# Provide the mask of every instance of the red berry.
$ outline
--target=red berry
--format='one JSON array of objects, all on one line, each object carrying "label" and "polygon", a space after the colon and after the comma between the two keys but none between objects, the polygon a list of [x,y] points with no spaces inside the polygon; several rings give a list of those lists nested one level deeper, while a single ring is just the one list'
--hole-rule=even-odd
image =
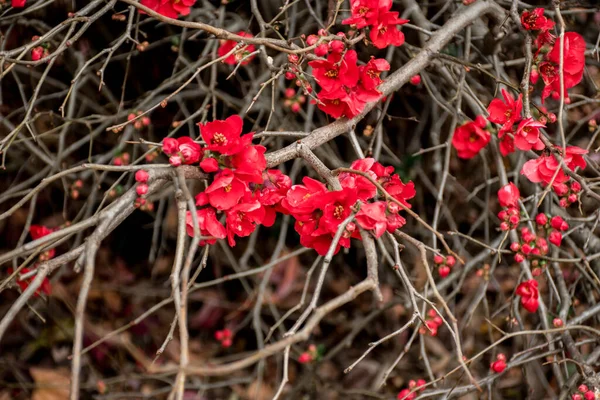
[{"label": "red berry", "polygon": [[450,272],[450,268],[446,266],[441,266],[440,268],[439,266],[438,272],[440,276],[440,277],[444,278],[448,276]]},{"label": "red berry", "polygon": [[505,361],[501,360],[499,360],[492,362],[490,366],[491,370],[492,370],[497,373],[501,373],[506,369],[506,365]]},{"label": "red berry", "polygon": [[563,320],[559,318],[554,318],[553,321],[553,326],[557,328],[562,327],[564,324]]},{"label": "red berry", "polygon": [[419,75],[415,75],[410,78],[410,82],[411,84],[416,86],[420,84],[421,82],[421,76]]},{"label": "red berry", "polygon": [[448,265],[450,267],[454,266],[455,262],[456,262],[455,258],[451,255],[450,255],[446,257],[446,265]]},{"label": "red berry", "polygon": [[439,255],[435,255],[433,259],[434,263],[437,264],[442,264],[444,262],[444,258],[443,257]]},{"label": "red berry", "polygon": [[303,352],[298,359],[298,363],[299,362],[302,364],[306,364],[312,361],[312,357],[311,356],[308,352]]}]

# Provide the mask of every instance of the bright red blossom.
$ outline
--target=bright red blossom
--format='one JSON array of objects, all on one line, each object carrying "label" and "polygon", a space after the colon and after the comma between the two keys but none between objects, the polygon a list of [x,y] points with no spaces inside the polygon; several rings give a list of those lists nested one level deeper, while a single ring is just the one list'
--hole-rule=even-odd
[{"label": "bright red blossom", "polygon": [[160,14],[170,18],[176,19],[180,15],[184,16],[189,15],[190,11],[190,7],[195,4],[196,0],[141,0],[141,4],[155,11]]},{"label": "bright red blossom", "polygon": [[[215,211],[213,208],[209,207],[196,211],[200,234],[204,236],[214,237],[216,239],[201,240],[200,243],[202,245],[206,243],[210,244],[214,244],[217,239],[222,239],[226,237],[226,228],[217,220]],[[194,231],[193,219],[191,214],[188,210],[186,217],[186,230],[188,235],[193,237]]]},{"label": "bright red blossom", "polygon": [[[223,62],[227,64],[234,65],[243,60],[242,65],[246,65],[252,61],[253,57],[244,58],[255,51],[255,47],[253,44],[249,44],[238,50],[223,60]],[[223,57],[231,51],[236,47],[238,43],[234,40],[222,40],[220,46],[217,51],[219,57]],[[246,32],[241,31],[236,34],[242,37],[247,37],[251,38],[253,35]]]},{"label": "bright red blossom", "polygon": [[11,6],[14,8],[21,8],[25,6],[26,0],[12,0],[11,2]]},{"label": "bright red blossom", "polygon": [[262,223],[265,215],[265,211],[258,201],[254,200],[255,201],[244,202],[236,205],[226,212],[227,236],[229,245],[233,247],[236,243],[233,236],[245,237],[250,235],[255,230],[256,226]]},{"label": "bright red blossom", "polygon": [[489,115],[487,119],[491,122],[502,125],[501,131],[509,131],[516,122],[521,119],[522,103],[522,95],[521,93],[516,101],[513,96],[504,89],[501,90],[504,101],[497,99],[492,100],[487,109]]},{"label": "bright red blossom", "polygon": [[546,126],[539,121],[535,121],[532,117],[521,121],[514,135],[514,143],[517,148],[524,151],[528,151],[532,149],[539,150],[543,150],[545,146],[539,137],[540,133],[538,129]]},{"label": "bright red blossom", "polygon": [[202,155],[203,151],[200,145],[194,142],[190,137],[185,136],[176,139],[170,138],[165,138],[163,141],[163,152],[170,156],[169,161],[173,166],[178,166],[182,164],[190,165],[198,162]]},{"label": "bright red blossom", "polygon": [[203,139],[207,145],[206,149],[212,151],[225,155],[230,155],[235,154],[251,143],[252,138],[251,134],[241,136],[243,124],[242,120],[238,115],[234,115],[224,120],[217,120],[203,124],[199,123],[200,132]]},{"label": "bright red blossom", "polygon": [[452,143],[458,153],[458,157],[465,159],[473,158],[483,148],[488,144],[491,138],[490,133],[483,128],[488,124],[483,116],[478,116],[475,121],[465,123],[461,126],[456,128],[453,136]]},{"label": "bright red blossom", "polygon": [[526,310],[530,312],[536,312],[539,306],[539,297],[538,284],[536,280],[532,279],[527,281],[520,283],[516,290],[516,295],[521,296],[521,303]]},{"label": "bright red blossom", "polygon": [[[35,276],[30,277],[26,279],[20,279],[20,276],[31,272],[31,269],[24,267],[20,271],[16,278],[16,282],[19,287],[21,291],[25,291],[31,283],[35,277]],[[49,280],[46,276],[36,291],[35,290],[34,296],[37,297],[42,293],[47,294],[45,295],[50,295],[51,291],[51,285]],[[7,269],[8,274],[12,274],[14,271],[12,267]]]},{"label": "bright red blossom", "polygon": [[526,30],[534,30],[547,31],[553,28],[555,24],[551,19],[547,18],[543,15],[545,9],[541,8],[537,8],[532,11],[523,11],[521,18],[521,22],[523,26]]}]

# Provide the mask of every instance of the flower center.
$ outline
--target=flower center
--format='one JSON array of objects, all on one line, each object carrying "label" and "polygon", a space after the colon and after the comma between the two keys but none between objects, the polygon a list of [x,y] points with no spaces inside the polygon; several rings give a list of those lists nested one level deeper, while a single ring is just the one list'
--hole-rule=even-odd
[{"label": "flower center", "polygon": [[507,118],[510,118],[512,116],[512,112],[511,110],[507,110],[504,114]]},{"label": "flower center", "polygon": [[536,24],[537,18],[536,14],[532,13],[531,13],[525,18],[525,22],[529,25],[533,27]]},{"label": "flower center", "polygon": [[367,69],[367,74],[370,78],[374,79],[379,78],[380,74],[379,72],[375,71],[376,70],[369,69],[368,71]]},{"label": "flower center", "polygon": [[338,70],[333,69],[328,71],[324,74],[329,78],[336,78],[338,75]]},{"label": "flower center", "polygon": [[382,26],[379,30],[380,34],[385,34],[387,31],[387,26],[383,25],[385,26]]},{"label": "flower center", "polygon": [[366,15],[366,14],[369,10],[369,8],[367,7],[361,7],[358,11],[359,15],[364,15],[362,16]]},{"label": "flower center", "polygon": [[312,194],[309,193],[305,194],[302,198],[302,200],[307,200],[311,195]]},{"label": "flower center", "polygon": [[473,142],[477,141],[478,138],[476,134],[474,133],[472,133],[469,137],[469,142],[473,143]]},{"label": "flower center", "polygon": [[334,209],[333,214],[336,219],[341,219],[343,216],[344,211],[344,207],[343,206],[338,204],[339,205],[336,205]]},{"label": "flower center", "polygon": [[227,143],[227,139],[224,134],[220,133],[215,133],[212,139],[212,144],[222,145],[226,145]]},{"label": "flower center", "polygon": [[333,99],[335,100],[331,100],[331,103],[336,106],[339,105],[339,101],[340,103],[339,99]]},{"label": "flower center", "polygon": [[224,191],[227,193],[231,191],[232,189],[232,187],[230,183],[229,185],[228,185],[224,187]]}]

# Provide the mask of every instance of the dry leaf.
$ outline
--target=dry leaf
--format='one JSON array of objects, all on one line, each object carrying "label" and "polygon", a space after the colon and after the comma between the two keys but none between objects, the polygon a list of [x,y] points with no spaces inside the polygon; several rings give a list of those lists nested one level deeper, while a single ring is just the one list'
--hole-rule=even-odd
[{"label": "dry leaf", "polygon": [[48,368],[30,368],[29,371],[36,385],[31,398],[33,400],[65,400],[69,398],[70,376],[69,370],[65,368],[58,368],[54,369]]}]

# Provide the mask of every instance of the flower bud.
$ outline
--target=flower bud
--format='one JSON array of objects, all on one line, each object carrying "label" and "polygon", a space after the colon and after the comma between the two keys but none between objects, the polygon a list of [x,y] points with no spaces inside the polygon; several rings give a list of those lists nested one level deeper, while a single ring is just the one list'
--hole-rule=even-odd
[{"label": "flower bud", "polygon": [[140,196],[147,194],[148,190],[148,185],[144,183],[141,183],[137,185],[136,189],[136,193]]},{"label": "flower bud", "polygon": [[548,222],[548,219],[546,215],[547,214],[541,213],[537,215],[535,219],[537,224],[543,226]]},{"label": "flower bud", "polygon": [[137,171],[135,175],[135,180],[140,183],[147,183],[149,178],[149,173],[146,171],[142,169],[141,169]]},{"label": "flower bud", "polygon": [[412,76],[410,79],[410,83],[415,86],[419,85],[421,82],[421,76],[417,74],[417,75]]}]

